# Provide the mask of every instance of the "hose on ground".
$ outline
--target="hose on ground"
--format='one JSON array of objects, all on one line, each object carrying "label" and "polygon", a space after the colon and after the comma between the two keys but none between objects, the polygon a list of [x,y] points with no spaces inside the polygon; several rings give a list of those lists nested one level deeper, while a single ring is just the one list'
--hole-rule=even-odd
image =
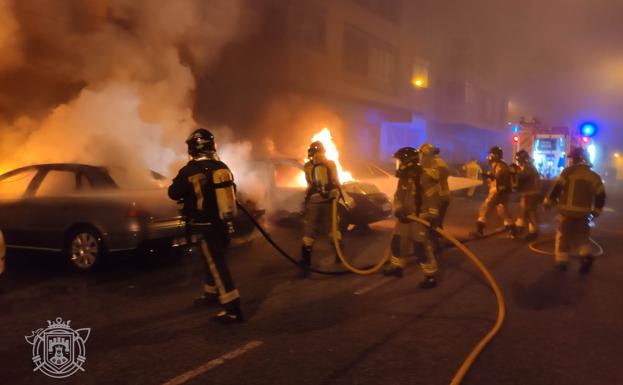
[{"label": "hose on ground", "polygon": [[[549,237],[544,237],[533,242],[529,244],[529,249],[534,252],[545,255],[552,256],[556,255],[553,251],[546,250],[538,246],[551,242],[555,241],[554,235]],[[593,239],[591,237],[589,240],[592,245],[596,247],[597,253],[593,254],[594,257],[599,257],[604,254],[604,250],[602,246]]]},{"label": "hose on ground", "polygon": [[350,270],[328,271],[317,269],[310,267],[303,266],[294,258],[290,255],[274,241],[268,232],[262,227],[248,210],[244,206],[239,203],[237,203],[238,208],[247,216],[262,235],[270,245],[289,261],[300,269],[305,270],[319,274],[324,275],[337,276],[344,275],[352,273]]}]

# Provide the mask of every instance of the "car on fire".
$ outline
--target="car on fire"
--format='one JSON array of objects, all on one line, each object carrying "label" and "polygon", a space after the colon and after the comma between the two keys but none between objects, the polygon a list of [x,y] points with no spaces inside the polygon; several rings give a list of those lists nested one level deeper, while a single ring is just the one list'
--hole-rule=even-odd
[{"label": "car on fire", "polygon": [[[13,170],[0,176],[0,229],[3,233],[8,248],[62,252],[75,267],[83,271],[93,270],[110,251],[164,249],[185,244],[186,238],[185,223],[179,213],[177,204],[169,199],[164,188],[164,177],[154,172],[130,173],[119,168],[70,163],[33,165]],[[249,221],[239,216],[234,223],[240,236],[252,231]],[[256,218],[262,215],[263,211],[253,209],[253,214]]]},{"label": "car on fire", "polygon": [[[282,216],[298,216],[303,210],[305,192],[303,172],[304,165],[296,159],[284,158],[277,158],[264,161],[264,170],[267,180],[272,181],[268,187],[266,203],[275,212]],[[392,207],[388,196],[384,193],[374,184],[366,181],[355,180],[342,183],[341,187],[344,200],[340,198],[338,207],[340,218],[340,225],[342,230],[346,230],[351,225],[364,227],[372,223],[388,218],[391,214]]]}]

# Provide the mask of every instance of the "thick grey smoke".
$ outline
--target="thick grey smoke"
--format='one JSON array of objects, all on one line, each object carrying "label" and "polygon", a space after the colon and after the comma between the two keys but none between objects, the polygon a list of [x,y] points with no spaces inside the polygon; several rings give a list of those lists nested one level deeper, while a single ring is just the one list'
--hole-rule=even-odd
[{"label": "thick grey smoke", "polygon": [[240,6],[237,0],[182,0],[163,2],[147,0],[74,1],[60,2],[52,0],[0,0],[0,44],[3,54],[0,64],[0,154],[0,169],[41,162],[77,162],[144,167],[167,173],[172,162],[183,153],[183,139],[195,124],[192,111],[195,83],[194,70],[207,70],[225,46],[241,34]]}]

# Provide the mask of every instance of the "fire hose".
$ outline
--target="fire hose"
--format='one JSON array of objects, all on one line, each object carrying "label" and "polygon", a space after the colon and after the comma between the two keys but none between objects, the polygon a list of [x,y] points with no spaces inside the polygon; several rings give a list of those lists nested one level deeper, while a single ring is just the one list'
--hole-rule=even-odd
[{"label": "fire hose", "polygon": [[[452,243],[456,247],[479,269],[486,279],[492,289],[497,301],[498,307],[497,319],[494,325],[485,336],[470,353],[464,361],[452,380],[451,385],[459,385],[478,356],[486,346],[500,330],[504,321],[506,309],[504,298],[498,285],[488,270],[476,255],[472,252],[453,236],[442,229],[436,227],[432,228],[430,223],[414,215],[409,215],[408,219],[421,224],[431,229],[431,228],[441,236]],[[380,269],[389,257],[389,253],[386,253],[377,264],[372,267],[361,269],[354,268],[345,257],[340,247],[337,214],[337,200],[333,201],[333,235],[334,245],[340,259],[345,267],[357,274],[372,274]]]},{"label": "fire hose", "polygon": [[[552,256],[556,255],[553,251],[546,250],[538,246],[551,242],[555,240],[555,236],[550,236],[548,237],[544,237],[533,242],[529,244],[529,249],[534,252],[545,255]],[[591,237],[589,240],[592,245],[596,247],[597,253],[592,255],[595,257],[599,257],[604,254],[604,250],[602,246],[593,239]]]},{"label": "fire hose", "polygon": [[[466,358],[454,376],[450,384],[455,385],[460,384],[474,362],[478,356],[487,345],[495,336],[501,328],[505,317],[506,307],[504,299],[500,289],[493,277],[478,257],[454,237],[442,229],[434,228],[434,231],[447,240],[461,251],[482,273],[491,287],[497,301],[498,309],[496,321],[494,325],[486,335],[479,342]],[[283,256],[298,267],[320,274],[329,275],[343,275],[351,272],[361,275],[370,275],[380,270],[385,264],[390,257],[390,253],[389,249],[376,264],[359,268],[354,267],[344,255],[339,243],[340,237],[338,226],[337,199],[332,202],[332,228],[334,245],[337,255],[344,265],[349,270],[341,271],[325,271],[316,269],[309,267],[302,266],[278,245],[262,227],[242,205],[238,204],[238,206],[251,220],[258,230],[271,245]],[[408,218],[425,226],[431,229],[430,223],[416,216],[409,216]]]}]

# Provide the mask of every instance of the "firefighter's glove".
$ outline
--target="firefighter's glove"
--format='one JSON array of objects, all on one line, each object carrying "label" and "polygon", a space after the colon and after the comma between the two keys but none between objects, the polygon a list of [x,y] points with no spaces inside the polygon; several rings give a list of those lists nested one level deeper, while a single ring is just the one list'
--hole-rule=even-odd
[{"label": "firefighter's glove", "polygon": [[410,221],[408,218],[408,214],[403,210],[397,210],[395,213],[395,217],[402,223],[409,223]]},{"label": "firefighter's glove", "polygon": [[546,211],[552,210],[551,209],[552,205],[552,203],[549,198],[546,197],[543,201],[543,206]]}]

